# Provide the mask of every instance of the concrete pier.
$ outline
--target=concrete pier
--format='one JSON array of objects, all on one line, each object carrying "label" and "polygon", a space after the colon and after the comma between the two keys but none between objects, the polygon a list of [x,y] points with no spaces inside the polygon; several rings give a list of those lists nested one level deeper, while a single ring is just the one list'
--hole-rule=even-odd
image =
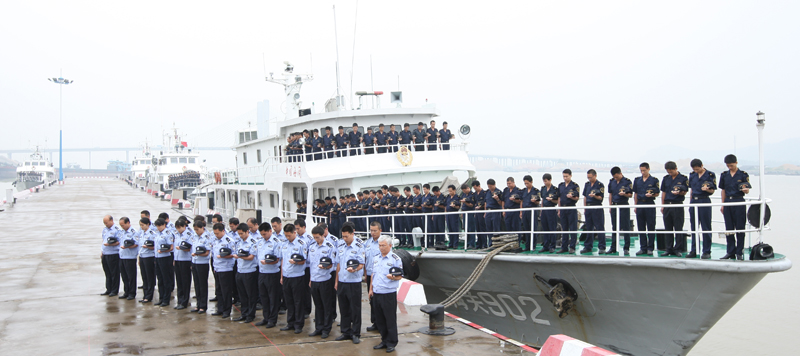
[{"label": "concrete pier", "polygon": [[[270,329],[235,322],[208,314],[198,315],[188,309],[177,311],[170,307],[162,307],[98,295],[104,291],[104,276],[100,261],[102,217],[110,213],[116,221],[124,215],[137,222],[141,210],[148,210],[154,215],[168,211],[173,221],[180,215],[166,203],[115,179],[90,180],[68,180],[65,185],[51,187],[0,213],[0,247],[4,254],[0,263],[0,355],[170,355],[193,354],[216,355],[378,355],[386,352],[371,349],[380,342],[379,333],[362,331],[362,343],[356,346],[349,341],[332,341],[341,334],[336,326],[327,340],[307,336],[313,329],[313,315],[308,319],[303,333],[282,332],[277,329],[285,324],[285,315],[279,316],[278,327]],[[435,337],[417,333],[418,329],[428,324],[427,316],[414,307],[399,304],[398,309],[399,342],[395,355],[462,355],[521,354],[522,350],[478,331],[447,318],[448,325],[457,329],[453,336]],[[365,289],[363,303],[363,330],[369,325],[369,307]],[[215,285],[210,275],[210,290]],[[213,312],[215,302],[208,306]]]}]

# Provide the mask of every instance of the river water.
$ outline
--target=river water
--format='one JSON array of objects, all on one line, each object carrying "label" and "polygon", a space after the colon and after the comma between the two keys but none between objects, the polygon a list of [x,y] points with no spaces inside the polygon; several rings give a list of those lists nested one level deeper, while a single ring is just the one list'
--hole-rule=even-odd
[{"label": "river water", "polygon": [[[798,354],[793,339],[796,335],[798,322],[800,318],[800,303],[796,303],[797,296],[793,293],[800,292],[800,267],[794,267],[788,271],[769,274],[734,306],[699,342],[689,355],[791,355]],[[787,194],[800,184],[800,176],[767,175],[763,178],[766,189],[766,196],[774,200],[769,204],[772,213],[771,230],[765,232],[764,241],[772,245],[776,253],[787,255],[791,261],[798,262],[795,251],[800,251],[800,239],[793,237],[791,221],[800,210],[791,203],[794,199],[794,194]],[[498,188],[504,188],[507,176],[514,177],[518,186],[524,186],[522,179],[524,175],[529,174],[533,177],[534,186],[539,187],[543,185],[541,178],[544,172],[511,172],[484,171],[476,173],[484,189],[488,178],[496,179]],[[719,209],[714,208],[712,229],[723,229],[722,217]],[[583,190],[583,184],[587,181],[585,172],[574,172],[573,178]],[[759,177],[750,175],[753,186],[750,197],[758,197]],[[610,172],[598,172],[598,177],[606,186],[611,177]],[[550,172],[556,185],[563,181],[561,172]],[[653,171],[652,175],[661,179],[666,173],[662,171]],[[629,172],[624,175],[632,180],[641,174]],[[657,228],[664,228],[660,215],[657,219]],[[714,242],[724,244],[724,240],[714,235]],[[607,227],[610,230],[610,219],[606,213]],[[718,179],[723,172],[716,172]],[[755,245],[755,234],[751,238]],[[681,172],[688,176],[688,172]],[[685,226],[689,227],[688,220]]]}]

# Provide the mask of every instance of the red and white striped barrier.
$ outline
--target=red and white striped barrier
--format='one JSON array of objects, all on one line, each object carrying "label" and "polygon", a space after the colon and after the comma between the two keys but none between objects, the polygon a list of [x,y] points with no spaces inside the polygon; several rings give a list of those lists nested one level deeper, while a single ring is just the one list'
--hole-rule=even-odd
[{"label": "red and white striped barrier", "polygon": [[521,348],[522,350],[537,353],[535,352],[539,351],[532,347],[518,341],[509,338],[476,324],[447,312],[445,312],[445,316],[446,315],[462,323],[478,330],[486,333],[497,338],[510,343]]},{"label": "red and white striped barrier", "polygon": [[406,305],[410,305],[414,306],[427,304],[425,293],[422,285],[416,282],[403,278],[400,282],[397,292],[397,301]]},{"label": "red and white striped barrier", "polygon": [[619,356],[618,354],[584,342],[568,336],[559,334],[560,335],[551,335],[546,341],[539,352],[539,356]]}]

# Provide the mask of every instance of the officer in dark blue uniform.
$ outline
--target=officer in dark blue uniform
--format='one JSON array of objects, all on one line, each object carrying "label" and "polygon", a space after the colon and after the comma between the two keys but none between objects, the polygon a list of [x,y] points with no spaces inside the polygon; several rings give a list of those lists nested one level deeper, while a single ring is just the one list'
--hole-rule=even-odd
[{"label": "officer in dark blue uniform", "polygon": [[[537,224],[539,219],[540,211],[533,211],[535,212],[529,210],[521,212],[522,231],[532,231],[529,233],[521,234],[526,245],[526,249],[533,251],[535,250],[536,238],[532,232],[537,229]],[[521,190],[522,194],[522,208],[531,208],[540,206],[541,199],[540,190],[534,187],[532,182],[532,178],[529,174],[523,177],[524,186]]]},{"label": "officer in dark blue uniform", "polygon": [[435,127],[435,121],[431,119],[430,123],[430,127],[426,131],[427,142],[429,143],[428,148],[429,151],[435,151],[437,148],[437,144],[439,136],[439,131]]},{"label": "officer in dark blue uniform", "polygon": [[[723,173],[720,178],[719,184],[721,192],[722,201],[726,203],[737,202],[744,202],[744,195],[749,193],[750,188],[749,175],[738,168],[737,156],[730,154],[723,158],[728,170]],[[725,206],[721,208],[727,230],[742,230],[746,228],[746,205],[737,205],[735,206]],[[743,251],[745,232],[727,233],[727,254],[720,259],[732,259],[743,260]]]},{"label": "officer in dark blue uniform", "polygon": [[413,139],[413,134],[410,130],[410,125],[407,123],[405,123],[402,132],[401,130],[398,136],[399,144],[402,145],[410,145]]},{"label": "officer in dark blue uniform", "polygon": [[448,247],[452,249],[457,249],[461,230],[460,215],[454,213],[459,211],[461,206],[461,198],[456,193],[456,187],[452,184],[448,186],[448,195],[445,201],[445,211],[450,212],[455,214],[447,214],[446,219],[448,234]]},{"label": "officer in dark blue uniform", "polygon": [[454,136],[448,128],[448,123],[444,120],[442,130],[439,130],[440,140],[440,141],[442,145],[442,150],[450,150],[450,146],[449,141],[452,138],[454,138]]},{"label": "officer in dark blue uniform", "polygon": [[503,209],[505,202],[505,198],[503,192],[498,189],[494,179],[488,179],[487,184],[488,188],[485,194],[485,205],[486,211],[485,215],[486,231],[492,233],[487,235],[487,245],[492,246],[491,238],[495,235],[494,233],[502,231],[501,224],[502,214],[499,212],[493,212],[491,211]]},{"label": "officer in dark blue uniform", "polygon": [[[691,199],[690,204],[698,204],[711,203],[710,197],[717,188],[716,181],[716,175],[712,172],[705,169],[701,160],[697,159],[693,159],[690,164],[693,170],[689,177],[689,183],[691,191]],[[685,257],[690,258],[697,258],[697,244],[698,228],[696,221],[699,219],[700,226],[703,231],[711,231],[711,207],[690,207],[689,211],[690,215],[690,221],[692,228],[692,245],[690,253]],[[710,259],[712,237],[712,233],[703,233],[702,252],[701,259]],[[697,208],[697,214],[694,213]]]},{"label": "officer in dark blue uniform", "polygon": [[382,231],[390,231],[391,221],[390,223],[390,218],[386,216],[389,212],[388,206],[390,202],[391,198],[391,194],[389,192],[389,188],[387,185],[383,185],[381,188],[382,195],[379,200],[380,208],[379,213],[384,216],[378,219],[381,223]]},{"label": "officer in dark blue uniform", "polygon": [[414,219],[408,215],[413,213],[413,205],[414,197],[411,193],[411,188],[405,187],[403,190],[403,195],[402,200],[403,208],[401,212],[398,208],[398,214],[403,214],[402,220],[403,222],[401,229],[404,233],[401,242],[400,247],[413,247],[414,243],[412,234]]},{"label": "officer in dark blue uniform", "polygon": [[413,140],[415,144],[414,149],[416,151],[424,151],[424,146],[425,138],[427,134],[424,129],[424,125],[422,121],[418,123],[418,129],[414,130],[412,134]]},{"label": "officer in dark blue uniform", "polygon": [[[569,231],[566,233],[562,233],[562,246],[559,253],[569,252],[571,254],[575,253],[575,249],[577,241],[577,233],[575,232],[578,228],[577,223],[577,210],[573,209],[559,211],[561,225],[563,231]],[[573,172],[569,169],[565,169],[562,173],[564,182],[560,183],[558,188],[560,196],[559,202],[559,206],[566,207],[574,207],[580,196],[580,188],[578,184],[571,180]]]},{"label": "officer in dark blue uniform", "polygon": [[383,131],[385,127],[383,123],[380,123],[379,126],[378,132],[375,133],[376,144],[378,153],[386,153],[387,151],[386,144],[387,146],[387,136],[386,132]]},{"label": "officer in dark blue uniform", "polygon": [[348,145],[351,149],[350,150],[350,156],[356,155],[360,155],[361,151],[360,149],[362,141],[362,133],[358,131],[358,124],[354,123],[352,126],[352,131],[348,135]]},{"label": "officer in dark blue uniform", "polygon": [[332,133],[332,128],[328,125],[325,129],[325,134],[323,137],[323,147],[326,152],[326,157],[330,159],[334,156],[333,148],[334,142],[335,144],[335,139]]},{"label": "officer in dark blue uniform", "polygon": [[321,160],[323,157],[322,152],[324,144],[323,140],[319,133],[318,129],[313,129],[313,137],[311,141],[312,149],[314,153],[314,160]]},{"label": "officer in dark blue uniform", "polygon": [[684,216],[684,209],[682,206],[685,196],[688,191],[688,177],[678,172],[676,163],[672,161],[668,161],[664,167],[668,174],[664,176],[661,183],[662,199],[662,205],[682,205],[675,207],[667,207],[661,209],[665,228],[666,231],[674,231],[678,233],[667,233],[665,238],[666,252],[664,256],[671,255],[681,257],[681,252],[686,252],[686,238],[683,232]]},{"label": "officer in dark blue uniform", "polygon": [[373,154],[374,152],[374,148],[373,148],[377,141],[377,139],[375,136],[371,127],[367,127],[367,133],[363,136],[363,140],[365,148],[364,150],[366,155],[367,154]]},{"label": "officer in dark blue uniform", "polygon": [[369,210],[371,205],[370,193],[368,190],[364,190],[364,191],[360,193],[359,200],[359,208],[358,210],[361,217],[357,220],[359,221],[358,228],[358,232],[366,232],[367,230]]},{"label": "officer in dark blue uniform", "polygon": [[[616,166],[611,169],[612,178],[609,182],[608,187],[610,205],[615,206],[627,206],[629,199],[632,195],[633,189],[633,184],[628,178],[624,177],[619,167]],[[629,208],[619,208],[619,227],[617,223],[617,209],[610,209],[611,217],[612,229],[618,232],[612,235],[612,244],[610,248],[606,253],[611,254],[617,253],[617,239],[620,231],[630,231],[630,212]],[[623,251],[625,255],[629,254],[630,244],[630,233],[623,233],[624,242]]]},{"label": "officer in dark blue uniform", "polygon": [[[441,214],[432,215],[432,221],[434,226],[435,238],[435,245],[443,246],[445,237],[444,235],[445,229],[445,216]],[[432,213],[440,213],[445,211],[446,205],[446,197],[442,194],[438,186],[433,186],[432,191],[433,193],[431,199],[433,208]]]},{"label": "officer in dark blue uniform", "polygon": [[[516,187],[514,177],[507,177],[507,187],[503,190],[504,202],[504,209],[517,209],[521,207],[522,199],[522,192]],[[508,212],[504,212],[503,214],[505,225],[507,231],[521,231],[521,226],[520,211],[512,211]],[[516,233],[512,233],[520,238],[519,234],[515,232]]]},{"label": "officer in dark blue uniform", "polygon": [[[587,237],[584,243],[584,247],[580,252],[581,254],[586,253],[591,253],[593,248],[594,240],[598,240],[598,246],[599,254],[605,254],[605,234],[592,233],[591,231],[604,231],[604,211],[600,208],[586,208],[584,216],[585,221],[584,225]],[[593,168],[587,171],[588,180],[585,184],[583,193],[584,199],[584,206],[589,207],[597,207],[602,206],[605,190],[604,184],[597,179],[597,173]]]},{"label": "officer in dark blue uniform", "polygon": [[347,151],[346,149],[349,143],[349,137],[344,132],[343,126],[338,126],[338,133],[335,137],[336,157],[347,157]]},{"label": "officer in dark blue uniform", "polygon": [[[434,195],[430,193],[430,185],[426,183],[423,186],[423,193],[421,199],[421,209],[423,214],[427,214],[433,211],[434,198],[435,199]],[[435,227],[431,215],[424,215],[423,218],[424,220],[420,223],[422,224],[422,228],[425,232],[426,240],[426,247],[429,247],[433,246]]]},{"label": "officer in dark blue uniform", "polygon": [[311,154],[313,150],[313,144],[311,131],[310,133],[309,130],[303,130],[302,135],[304,139],[304,141],[303,148],[306,155],[305,156],[306,161],[312,161],[313,159]]},{"label": "officer in dark blue uniform", "polygon": [[[542,231],[545,232],[543,239],[543,246],[539,253],[549,252],[554,253],[555,251],[557,235],[556,233],[558,224],[558,212],[554,209],[546,209],[542,211],[541,216]],[[540,190],[542,198],[542,208],[552,208],[558,206],[558,202],[560,199],[560,194],[558,188],[552,184],[552,177],[550,173],[545,173],[542,178],[544,184]]]},{"label": "officer in dark blue uniform", "polygon": [[399,137],[399,133],[397,132],[394,124],[390,124],[390,130],[387,134],[387,144],[389,147],[389,152],[397,152],[398,150]]},{"label": "officer in dark blue uniform", "polygon": [[477,179],[471,183],[474,190],[475,204],[475,214],[473,214],[474,218],[477,235],[477,241],[475,247],[477,249],[483,249],[489,246],[487,242],[488,238],[486,223],[486,193],[482,188],[479,181]]},{"label": "officer in dark blue uniform", "polygon": [[461,211],[465,212],[462,216],[467,234],[465,245],[467,249],[476,249],[476,214],[473,213],[475,209],[476,202],[475,201],[475,195],[470,189],[469,185],[465,184],[461,184],[461,194],[459,198],[461,202]]},{"label": "officer in dark blue uniform", "polygon": [[656,217],[656,209],[641,207],[655,204],[655,200],[660,192],[660,185],[658,179],[650,175],[650,165],[646,162],[642,162],[639,167],[642,176],[635,178],[633,187],[634,195],[634,201],[637,206],[635,210],[639,235],[640,250],[635,255],[652,255],[655,248],[655,243],[656,235],[655,231]]}]

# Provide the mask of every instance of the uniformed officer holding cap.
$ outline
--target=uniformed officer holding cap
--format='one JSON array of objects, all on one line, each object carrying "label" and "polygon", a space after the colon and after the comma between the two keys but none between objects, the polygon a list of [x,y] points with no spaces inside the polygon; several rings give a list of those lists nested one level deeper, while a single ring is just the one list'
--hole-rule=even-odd
[{"label": "uniformed officer holding cap", "polygon": [[[373,307],[376,317],[376,325],[381,335],[381,342],[372,348],[376,349],[386,348],[387,353],[393,352],[398,342],[397,321],[397,291],[402,275],[403,264],[399,256],[392,252],[392,238],[388,236],[380,236],[379,241],[380,254],[373,258],[372,278],[373,282],[368,293],[373,302]],[[401,270],[398,275],[397,269]]]},{"label": "uniformed officer holding cap", "polygon": [[212,247],[213,238],[210,232],[205,229],[206,224],[204,220],[196,220],[193,224],[194,234],[191,241],[192,247],[192,275],[194,284],[196,299],[196,308],[192,309],[191,312],[196,312],[200,314],[206,313],[208,300],[208,280],[210,255]]},{"label": "uniformed officer holding cap", "polygon": [[[723,159],[728,169],[720,176],[719,185],[723,202],[744,202],[744,196],[749,193],[750,188],[749,175],[738,168],[737,156],[730,154]],[[721,211],[725,222],[726,230],[741,230],[745,229],[747,221],[746,206],[741,205],[721,207]],[[743,252],[745,232],[726,233],[727,245],[727,254],[720,259],[732,259],[743,260]]]},{"label": "uniformed officer holding cap", "polygon": [[305,308],[303,303],[308,287],[303,285],[305,270],[305,262],[307,254],[307,244],[304,239],[297,236],[296,230],[294,224],[285,224],[284,229],[286,239],[281,248],[281,266],[282,272],[281,283],[283,287],[283,294],[287,309],[287,325],[279,330],[283,331],[294,330],[295,335],[301,333],[304,326],[303,312]]},{"label": "uniformed officer holding cap", "polygon": [[317,226],[312,229],[312,235],[315,242],[309,246],[308,257],[311,272],[310,281],[311,294],[313,299],[315,312],[315,330],[309,336],[316,336],[320,335],[324,339],[328,337],[332,327],[334,311],[335,290],[334,287],[335,280],[332,278],[331,271],[334,265],[333,260],[335,257],[335,246],[326,240],[325,231],[322,227]]},{"label": "uniformed officer holding cap", "polygon": [[137,237],[140,248],[139,253],[139,266],[143,284],[143,299],[139,302],[144,303],[151,302],[154,294],[155,282],[155,241],[157,237],[157,232],[155,227],[151,223],[150,219],[146,217],[142,217],[139,222],[140,230]]},{"label": "uniformed officer holding cap", "polygon": [[272,226],[268,223],[261,223],[258,228],[261,238],[257,245],[257,255],[259,259],[259,269],[258,284],[259,294],[262,305],[262,312],[263,320],[255,325],[271,328],[276,326],[279,311],[282,297],[282,287],[280,283],[280,266],[281,242],[279,242],[272,232]]},{"label": "uniformed officer holding cap", "polygon": [[217,310],[211,315],[220,316],[223,318],[229,318],[231,314],[233,286],[235,284],[234,263],[232,252],[235,247],[235,242],[228,236],[226,236],[225,227],[223,223],[217,223],[213,225],[213,233],[216,238],[212,246],[213,263],[220,286],[220,292],[217,303]]},{"label": "uniformed officer holding cap", "polygon": [[158,232],[155,243],[155,252],[156,266],[155,270],[160,301],[154,306],[169,306],[171,299],[171,295],[174,289],[174,269],[172,253],[174,246],[174,237],[171,231],[166,228],[166,221],[160,218],[155,221],[156,228]]},{"label": "uniformed officer holding cap", "polygon": [[175,247],[174,252],[174,264],[175,278],[177,289],[177,302],[174,308],[180,310],[188,308],[190,300],[192,256],[191,255],[193,251],[192,240],[194,237],[194,233],[191,228],[187,228],[188,222],[183,219],[179,219],[175,224],[177,234],[174,243]]},{"label": "uniformed officer holding cap", "polygon": [[344,243],[340,245],[337,255],[337,279],[334,286],[337,292],[341,318],[341,335],[334,340],[339,341],[344,340],[352,340],[354,344],[360,343],[361,329],[361,301],[362,291],[361,282],[363,274],[364,260],[364,245],[354,237],[354,225],[348,221],[342,228],[342,238]]},{"label": "uniformed officer holding cap", "polygon": [[119,298],[125,298],[129,300],[135,299],[137,288],[136,266],[139,249],[137,238],[137,231],[131,225],[129,218],[123,217],[118,220],[122,231],[119,254],[121,275],[123,284],[123,293]]},{"label": "uniformed officer holding cap", "polygon": [[102,219],[105,226],[102,232],[102,236],[103,242],[101,252],[101,260],[105,276],[105,292],[100,294],[112,297],[118,295],[120,281],[119,258],[119,247],[121,238],[123,234],[121,229],[114,225],[113,216],[107,215]]}]

